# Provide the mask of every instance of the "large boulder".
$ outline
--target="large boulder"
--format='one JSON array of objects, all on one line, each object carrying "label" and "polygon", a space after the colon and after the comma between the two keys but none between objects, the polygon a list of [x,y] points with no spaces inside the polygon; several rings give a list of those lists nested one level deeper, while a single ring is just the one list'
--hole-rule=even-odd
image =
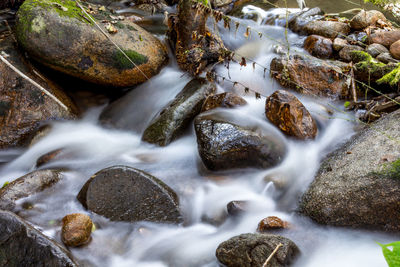
[{"label": "large boulder", "polygon": [[[24,64],[24,60],[15,47],[11,39],[0,41],[0,50],[4,52],[2,55],[4,61],[0,61],[0,125],[1,129],[0,134],[0,148],[14,147],[24,145],[29,142],[29,138],[40,128],[40,126],[54,120],[63,120],[76,118],[77,108],[65,94],[57,87],[46,79],[32,71],[28,65]],[[5,62],[6,60],[10,65]]]},{"label": "large boulder", "polygon": [[226,169],[251,167],[260,168],[267,168],[275,166],[282,161],[286,153],[285,143],[280,133],[272,127],[260,126],[255,122],[248,118],[244,118],[240,116],[232,116],[225,111],[210,111],[200,115],[195,120],[195,129],[200,157],[207,168],[211,170],[222,170]]},{"label": "large boulder", "polygon": [[314,139],[317,134],[317,125],[311,115],[301,102],[291,93],[284,90],[278,90],[266,99],[265,111],[266,117],[284,133],[291,136],[301,139]]},{"label": "large boulder", "polygon": [[160,180],[143,171],[125,166],[114,166],[102,170],[93,175],[82,188],[78,195],[78,199],[84,207],[98,214],[115,221],[126,221],[130,222],[141,221],[148,221],[166,223],[180,223],[182,219],[179,209],[178,197],[174,191]]},{"label": "large boulder", "polygon": [[319,20],[315,21],[312,21],[305,25],[304,30],[308,35],[318,35],[333,39],[334,38],[342,36],[346,36],[350,31],[350,26],[347,24],[342,22],[332,21],[324,21]]},{"label": "large boulder", "polygon": [[167,145],[181,135],[187,128],[194,117],[200,113],[205,99],[216,91],[216,87],[214,83],[209,83],[205,78],[196,78],[189,82],[176,97],[161,110],[153,119],[143,133],[142,140],[154,144],[161,146],[165,146]]},{"label": "large boulder", "polygon": [[274,58],[271,62],[270,68],[271,74],[282,86],[291,88],[301,93],[311,95],[315,95],[327,97],[346,98],[350,95],[349,93],[350,77],[348,73],[350,69],[349,64],[338,61],[321,60],[310,56],[309,57],[305,57],[298,55],[293,55],[288,58],[282,57]]},{"label": "large boulder", "polygon": [[[45,0],[41,1],[31,0],[26,0],[17,13],[16,30],[16,37],[22,48],[33,58],[45,65],[59,71],[94,83],[116,87],[131,86],[145,81],[158,73],[167,58],[166,48],[159,40],[135,24],[127,20],[119,21],[114,26],[109,23],[102,23],[102,21],[112,21],[109,10],[101,11],[96,7],[90,18],[82,11],[74,0]],[[111,41],[100,31],[92,20],[94,17],[104,32],[110,32]],[[116,43],[123,52],[117,48]]]},{"label": "large boulder", "polygon": [[7,211],[0,211],[0,267],[38,266],[59,267],[61,266],[70,267],[78,266],[71,257],[69,253],[56,242],[51,240],[26,222],[23,219],[12,213]]},{"label": "large boulder", "polygon": [[379,20],[386,22],[386,18],[382,12],[375,10],[369,10],[367,11],[363,10],[358,13],[358,14],[354,16],[350,22],[350,25],[352,29],[357,30],[362,30],[367,27],[370,26],[375,26],[376,22]]},{"label": "large boulder", "polygon": [[261,267],[279,244],[282,244],[268,263],[268,267],[278,267],[289,266],[299,254],[299,250],[295,243],[289,239],[278,235],[256,234],[249,233],[233,237],[219,245],[216,251],[216,257],[224,266],[231,267]]},{"label": "large boulder", "polygon": [[62,179],[62,175],[60,171],[51,169],[53,170],[42,170],[34,171],[23,176],[11,182],[5,186],[0,189],[0,209],[5,210],[14,210],[16,206],[15,202],[19,199],[27,197],[34,194],[42,191],[52,186],[58,182]]},{"label": "large boulder", "polygon": [[303,196],[299,208],[302,213],[310,217],[318,223],[330,225],[396,231],[400,231],[400,162],[400,153],[398,140],[400,140],[400,110],[384,117],[370,126],[367,127],[340,148],[329,155],[323,162],[313,182]]}]

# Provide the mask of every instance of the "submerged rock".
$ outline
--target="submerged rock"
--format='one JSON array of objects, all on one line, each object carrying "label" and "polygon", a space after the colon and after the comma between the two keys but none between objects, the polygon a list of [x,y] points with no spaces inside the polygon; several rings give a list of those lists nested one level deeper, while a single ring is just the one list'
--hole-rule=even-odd
[{"label": "submerged rock", "polygon": [[248,211],[249,202],[247,201],[230,201],[227,205],[227,213],[232,216],[236,216],[241,215],[247,211]]},{"label": "submerged rock", "polygon": [[316,35],[312,35],[308,36],[304,43],[304,47],[311,55],[319,58],[326,59],[331,57],[333,53],[332,41],[328,38]]},{"label": "submerged rock", "polygon": [[110,14],[107,10],[103,11],[97,10],[91,15],[96,19],[104,32],[111,32],[109,35],[113,42],[119,45],[123,51],[122,52],[99,30],[93,22],[77,5],[75,1],[69,0],[45,0],[41,1],[31,0],[26,0],[17,13],[16,30],[16,36],[20,45],[30,56],[46,66],[62,72],[82,79],[91,82],[108,86],[131,86],[145,81],[158,73],[167,58],[166,48],[159,40],[135,24],[127,20],[119,21],[114,27],[109,23],[102,23],[103,20],[111,21]]},{"label": "submerged rock", "polygon": [[201,113],[212,109],[219,108],[233,108],[238,106],[242,106],[247,104],[246,100],[245,100],[241,97],[233,93],[228,92],[224,92],[224,93],[209,96],[205,101],[202,107]]},{"label": "submerged rock", "polygon": [[293,55],[288,58],[284,57],[274,58],[271,62],[270,68],[271,72],[271,76],[278,80],[278,81],[282,86],[291,88],[301,93],[309,95],[315,95],[327,97],[346,98],[350,95],[349,91],[350,81],[349,75],[347,75],[350,69],[349,64],[338,61],[332,61],[322,60],[312,57],[303,57],[299,55]]},{"label": "submerged rock", "polygon": [[52,186],[58,182],[62,179],[62,174],[57,170],[38,170],[25,175],[11,182],[7,185],[0,189],[0,209],[4,210],[8,210],[13,211],[16,205],[15,202],[19,199],[27,197],[34,194],[42,191]]},{"label": "submerged rock", "polygon": [[301,139],[314,139],[317,134],[317,127],[316,123],[308,111],[300,101],[292,94],[283,90],[278,90],[266,99],[265,112],[267,118],[285,134]]},{"label": "submerged rock", "polygon": [[1,129],[0,134],[0,148],[14,147],[24,145],[29,142],[29,138],[44,124],[50,121],[72,119],[76,117],[77,108],[65,94],[57,87],[46,79],[45,80],[43,75],[38,75],[31,71],[31,68],[25,64],[21,55],[19,55],[11,39],[0,41],[0,50],[4,52],[2,55],[12,65],[25,75],[35,82],[35,84],[24,78],[3,61],[0,61],[0,125]]},{"label": "submerged rock", "polygon": [[318,21],[313,21],[309,23],[304,27],[304,31],[309,35],[318,35],[323,36],[329,38],[335,38],[339,36],[345,36],[350,32],[350,28],[348,24],[342,22],[332,21],[326,21],[316,20]]},{"label": "submerged rock", "polygon": [[225,111],[211,111],[200,115],[195,120],[195,129],[200,157],[207,168],[211,170],[223,170],[227,169],[252,167],[259,168],[267,168],[275,166],[281,162],[286,153],[285,143],[281,135],[275,129],[264,126],[260,126],[255,122],[249,121],[249,119],[238,116],[234,117]]},{"label": "submerged rock", "polygon": [[[329,225],[395,231],[400,231],[400,177],[398,161],[389,162],[400,158],[400,154],[398,141],[400,137],[400,111],[396,111],[379,120],[363,130],[340,148],[329,155],[323,162],[314,180],[303,196],[299,208],[301,212],[319,223]],[[388,161],[388,157],[393,159]]]},{"label": "submerged rock", "polygon": [[289,266],[294,260],[300,252],[298,248],[294,242],[284,237],[278,235],[256,234],[252,234],[248,233],[233,237],[219,245],[216,251],[216,257],[224,266],[231,267],[247,267],[262,266],[277,246],[282,243],[282,245],[270,260],[268,266],[277,267]]},{"label": "submerged rock", "polygon": [[142,140],[154,144],[161,146],[166,146],[174,140],[185,131],[192,119],[200,112],[206,97],[214,93],[216,89],[215,83],[209,83],[205,78],[196,78],[189,82],[176,97],[161,110],[150,123],[143,133]]},{"label": "submerged rock", "polygon": [[89,242],[92,229],[93,225],[92,221],[88,215],[79,213],[70,214],[65,216],[62,220],[62,225],[61,236],[63,243],[67,246],[75,247],[80,246],[85,244]]},{"label": "submerged rock", "polygon": [[351,28],[355,30],[363,30],[363,29],[368,27],[369,26],[374,26],[378,20],[382,20],[382,21],[386,22],[386,18],[382,12],[375,10],[369,10],[367,11],[363,10],[358,13],[358,14],[354,16],[350,22]]},{"label": "submerged rock", "polygon": [[84,207],[98,214],[108,218],[114,221],[126,221],[130,222],[141,221],[148,221],[166,223],[180,223],[182,219],[179,209],[178,197],[174,191],[160,180],[143,171],[125,166],[114,166],[102,170],[93,175],[82,188],[78,195],[78,199]]},{"label": "submerged rock", "polygon": [[54,241],[49,239],[40,232],[16,215],[7,211],[0,211],[0,266],[14,267],[29,266],[35,266],[58,267],[62,266],[69,267],[73,267],[78,266],[71,257],[68,251],[67,251]]}]

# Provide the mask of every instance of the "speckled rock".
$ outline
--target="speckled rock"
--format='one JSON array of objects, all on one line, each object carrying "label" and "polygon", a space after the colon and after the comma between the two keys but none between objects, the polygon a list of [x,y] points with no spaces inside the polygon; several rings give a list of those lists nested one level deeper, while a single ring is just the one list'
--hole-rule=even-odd
[{"label": "speckled rock", "polygon": [[332,43],[331,39],[316,35],[311,35],[306,38],[306,39],[304,43],[304,48],[312,55],[319,58],[326,59],[331,57],[333,53],[333,50]]},{"label": "speckled rock", "polygon": [[228,92],[224,92],[224,93],[208,96],[204,103],[201,111],[204,112],[212,109],[219,108],[232,108],[245,105],[247,104],[246,100],[245,100],[241,97],[233,93]]},{"label": "speckled rock", "polygon": [[84,207],[98,214],[108,218],[114,221],[126,221],[130,222],[141,221],[148,221],[166,223],[180,223],[182,219],[179,208],[178,198],[175,192],[160,180],[143,171],[125,166],[114,166],[102,170],[93,175],[82,188],[77,197]]},{"label": "speckled rock", "polygon": [[279,244],[283,245],[270,260],[268,266],[271,267],[278,267],[289,266],[299,254],[300,251],[294,242],[284,237],[276,235],[258,234],[252,234],[248,233],[233,237],[219,245],[216,251],[216,256],[220,263],[227,267],[262,267],[265,261]]},{"label": "speckled rock", "polygon": [[358,13],[358,14],[354,16],[350,22],[350,25],[352,29],[357,30],[362,30],[367,27],[370,26],[374,26],[378,20],[381,20],[386,22],[386,18],[382,12],[375,10],[369,10],[367,11],[363,10]]},{"label": "speckled rock", "polygon": [[[96,11],[92,16],[97,20],[103,31],[110,32],[110,38],[122,48],[122,52],[106,37],[77,5],[74,0],[43,0],[39,2],[35,0],[26,0],[17,13],[16,28],[16,37],[21,47],[34,59],[51,68],[87,81],[108,86],[113,86],[117,87],[130,86],[143,82],[157,74],[167,59],[166,48],[160,41],[137,25],[127,20],[120,21],[114,26],[101,21],[106,20],[111,21],[110,11]],[[125,57],[124,52],[134,63],[134,65]]]},{"label": "speckled rock", "polygon": [[350,26],[347,24],[342,22],[332,21],[326,21],[316,20],[318,21],[313,21],[309,23],[304,27],[304,31],[309,35],[318,35],[333,39],[339,36],[346,36],[350,31]]},{"label": "speckled rock", "polygon": [[53,240],[51,240],[44,235],[18,216],[8,211],[0,211],[0,266],[3,267],[39,266],[54,267],[75,267],[79,266],[72,258],[68,251],[66,250]]},{"label": "speckled rock", "polygon": [[387,115],[357,134],[340,148],[329,155],[323,162],[313,182],[303,196],[299,208],[300,212],[308,216],[318,223],[338,226],[395,231],[400,232],[400,173],[390,173],[391,162],[400,160],[400,154],[398,141],[400,137],[400,110]]},{"label": "speckled rock", "polygon": [[271,126],[259,126],[256,122],[238,115],[233,117],[226,111],[212,111],[199,115],[195,120],[195,129],[200,157],[207,168],[211,170],[219,170],[250,167],[261,168],[269,168],[277,165],[282,161],[286,153],[285,143],[280,133]]},{"label": "speckled rock", "polygon": [[196,78],[189,82],[175,98],[172,102],[168,103],[153,119],[143,133],[142,140],[154,144],[161,146],[166,146],[182,134],[187,128],[194,117],[199,114],[206,98],[216,91],[216,85],[213,83],[209,83],[205,78]]},{"label": "speckled rock", "polygon": [[90,239],[91,234],[93,225],[92,221],[88,215],[79,213],[76,213],[67,215],[62,219],[62,223],[61,238],[63,242],[66,246],[75,247],[87,244]]}]

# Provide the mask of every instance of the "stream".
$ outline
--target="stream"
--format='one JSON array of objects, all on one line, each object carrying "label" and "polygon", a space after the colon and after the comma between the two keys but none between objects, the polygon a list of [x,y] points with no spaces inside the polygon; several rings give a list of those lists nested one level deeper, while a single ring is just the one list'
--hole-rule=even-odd
[{"label": "stream", "polygon": [[[63,157],[50,162],[40,168],[64,168],[65,178],[53,187],[27,198],[18,201],[19,215],[32,223],[46,235],[60,242],[61,219],[68,213],[88,213],[97,227],[88,246],[70,249],[74,257],[84,266],[146,267],[167,266],[183,267],[196,266],[218,267],[215,251],[220,243],[238,234],[255,232],[259,221],[268,216],[277,216],[289,222],[291,226],[280,234],[293,240],[301,250],[301,255],[294,265],[302,267],[325,266],[373,267],[386,265],[381,249],[377,242],[386,243],[397,241],[395,236],[376,232],[345,229],[318,225],[296,213],[298,199],[312,180],[323,157],[347,140],[355,133],[352,114],[341,113],[344,103],[296,94],[317,121],[319,132],[314,141],[299,141],[285,137],[288,152],[283,162],[278,166],[268,170],[246,169],[217,172],[208,171],[203,165],[198,154],[196,138],[193,127],[183,136],[166,147],[159,147],[142,142],[141,135],[151,118],[180,91],[191,78],[181,71],[170,53],[170,62],[158,75],[123,96],[120,118],[128,118],[132,123],[130,131],[107,129],[99,124],[99,115],[106,106],[91,108],[80,120],[53,123],[50,133],[26,150],[0,150],[0,185],[36,169],[36,162],[39,157],[57,149],[64,149]],[[97,171],[113,165],[125,165],[144,170],[165,182],[178,194],[184,221],[183,225],[167,225],[145,222],[132,223],[114,222],[84,209],[76,197],[83,184]],[[272,38],[262,38],[252,35],[248,40],[243,37],[246,28],[240,27],[237,33],[229,31],[218,25],[223,40],[228,48],[267,67],[276,55],[274,51],[277,41],[286,43],[284,27],[270,25],[261,25],[251,20],[239,20],[241,24],[246,25]],[[254,70],[250,63],[245,67],[231,62],[229,69],[221,65],[216,70],[219,75],[241,83],[265,96],[283,88],[257,65]],[[265,97],[257,100],[251,92],[246,94],[241,87],[225,81],[218,84],[218,92],[234,92],[244,97],[249,105],[223,111],[239,120],[245,120],[264,127],[273,127],[265,117]],[[226,204],[234,200],[250,200],[249,211],[242,217],[226,217]],[[292,49],[305,54],[302,49],[303,37],[289,32],[287,38]],[[272,177],[279,180],[276,186],[268,180]],[[268,10],[264,15],[269,16],[278,10]],[[29,209],[22,209],[30,204],[34,202]],[[163,33],[156,36],[164,40]]]}]

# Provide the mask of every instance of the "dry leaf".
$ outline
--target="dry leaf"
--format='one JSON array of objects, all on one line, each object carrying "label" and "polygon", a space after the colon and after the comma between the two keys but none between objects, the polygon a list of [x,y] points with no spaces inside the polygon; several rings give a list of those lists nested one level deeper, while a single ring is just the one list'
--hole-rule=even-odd
[{"label": "dry leaf", "polygon": [[118,30],[110,23],[108,23],[105,27],[108,32],[112,34],[114,34],[118,32]]}]

